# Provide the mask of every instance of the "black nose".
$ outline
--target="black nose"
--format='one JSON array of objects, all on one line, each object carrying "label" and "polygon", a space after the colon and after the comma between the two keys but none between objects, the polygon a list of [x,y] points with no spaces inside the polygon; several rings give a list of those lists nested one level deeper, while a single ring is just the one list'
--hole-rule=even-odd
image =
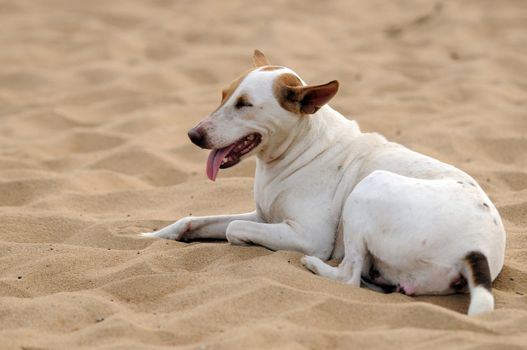
[{"label": "black nose", "polygon": [[195,144],[200,147],[204,147],[205,141],[205,136],[203,131],[199,128],[193,128],[189,130],[188,135],[189,139]]}]

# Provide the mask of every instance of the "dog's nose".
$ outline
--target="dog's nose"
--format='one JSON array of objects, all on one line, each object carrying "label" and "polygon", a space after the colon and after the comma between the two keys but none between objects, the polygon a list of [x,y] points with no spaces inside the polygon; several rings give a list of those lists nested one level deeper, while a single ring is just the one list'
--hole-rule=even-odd
[{"label": "dog's nose", "polygon": [[205,143],[205,136],[203,131],[199,128],[193,128],[189,130],[188,135],[189,139],[196,145],[200,147],[203,147]]}]

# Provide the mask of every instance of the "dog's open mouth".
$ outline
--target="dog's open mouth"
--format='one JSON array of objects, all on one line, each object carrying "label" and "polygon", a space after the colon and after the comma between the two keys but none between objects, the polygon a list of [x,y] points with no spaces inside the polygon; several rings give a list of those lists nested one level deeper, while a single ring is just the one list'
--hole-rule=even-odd
[{"label": "dog's open mouth", "polygon": [[261,135],[257,133],[252,133],[240,139],[234,143],[224,148],[218,149],[213,149],[210,153],[207,162],[207,166],[206,170],[208,178],[213,181],[215,180],[220,168],[223,169],[231,167],[235,165],[240,161],[242,156],[253,150],[261,141]]}]

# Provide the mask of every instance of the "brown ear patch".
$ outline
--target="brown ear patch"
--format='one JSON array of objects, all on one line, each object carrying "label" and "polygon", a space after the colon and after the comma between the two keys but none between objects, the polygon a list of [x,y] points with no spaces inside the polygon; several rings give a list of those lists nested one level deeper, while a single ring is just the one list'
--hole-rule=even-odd
[{"label": "brown ear patch", "polygon": [[333,98],[337,92],[339,87],[338,81],[332,81],[326,84],[311,86],[303,86],[299,78],[292,74],[287,73],[278,77],[274,83],[273,92],[279,103],[283,108],[289,111],[300,115],[316,113],[319,109]]},{"label": "brown ear patch", "polygon": [[273,91],[274,95],[281,107],[293,113],[301,114],[300,105],[295,99],[296,92],[291,88],[295,87],[302,86],[302,83],[299,78],[294,75],[289,73],[285,73],[277,77],[273,85]]}]

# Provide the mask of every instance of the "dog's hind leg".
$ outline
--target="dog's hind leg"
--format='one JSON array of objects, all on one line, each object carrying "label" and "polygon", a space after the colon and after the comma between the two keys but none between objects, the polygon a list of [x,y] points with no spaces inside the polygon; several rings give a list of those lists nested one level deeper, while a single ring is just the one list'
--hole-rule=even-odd
[{"label": "dog's hind leg", "polygon": [[352,275],[352,267],[348,260],[344,259],[336,268],[330,265],[318,258],[313,256],[305,256],[301,258],[301,262],[304,266],[315,274],[331,279],[338,280],[344,282],[350,279]]},{"label": "dog's hind leg", "polygon": [[333,267],[314,257],[306,256],[301,260],[304,266],[316,274],[329,278],[341,281],[354,286],[360,287],[363,270],[368,272],[371,265],[363,231],[360,226],[360,222],[355,215],[358,212],[363,208],[360,198],[354,198],[351,194],[343,209],[343,222],[344,258],[338,267]]},{"label": "dog's hind leg", "polygon": [[338,279],[339,273],[339,267],[334,267],[326,263],[319,258],[314,256],[307,256],[307,255],[301,258],[301,262],[304,266],[315,274],[328,278],[333,279]]},{"label": "dog's hind leg", "polygon": [[324,277],[336,280],[358,287],[360,287],[362,272],[365,260],[365,254],[360,253],[355,249],[346,247],[346,254],[344,258],[341,262],[338,267],[333,267],[316,257],[310,256],[304,256],[301,260],[302,264],[308,269],[314,273]]}]

